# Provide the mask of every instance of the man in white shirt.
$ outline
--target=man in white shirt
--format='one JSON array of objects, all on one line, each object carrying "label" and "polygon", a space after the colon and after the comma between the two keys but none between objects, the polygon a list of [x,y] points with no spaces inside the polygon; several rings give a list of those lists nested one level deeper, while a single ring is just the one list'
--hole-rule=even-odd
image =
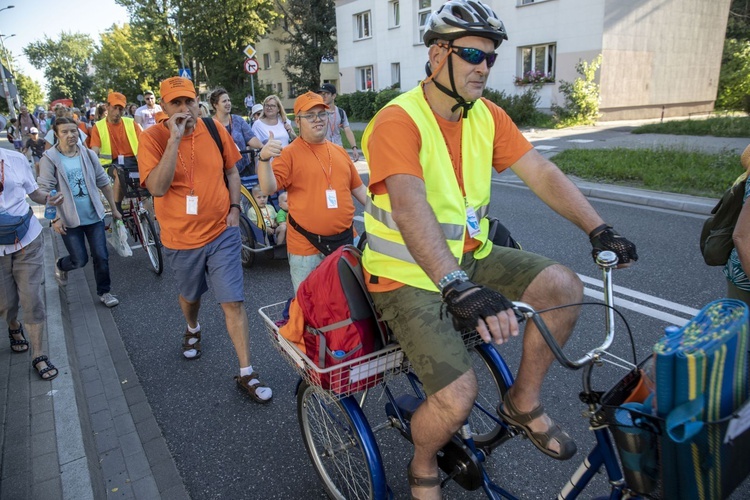
[{"label": "man in white shirt", "polygon": [[155,115],[163,110],[160,105],[156,104],[155,96],[153,92],[148,89],[144,94],[144,98],[147,103],[136,110],[134,118],[136,123],[138,123],[141,127],[144,130],[156,124]]},{"label": "man in white shirt", "polygon": [[[45,326],[46,321],[44,287],[44,249],[41,224],[33,214],[26,200],[27,195],[34,201],[41,204],[47,203],[47,196],[41,193],[25,158],[21,153],[0,148],[0,219],[25,217],[19,225],[16,218],[13,222],[16,226],[8,235],[0,233],[0,315],[7,323],[12,353],[23,353],[29,350],[29,343],[25,335],[26,330],[31,341],[32,366],[43,380],[52,380],[59,372],[44,354]],[[54,206],[62,203],[63,195],[59,194],[49,200]],[[24,326],[18,319],[19,306],[23,310]]]}]

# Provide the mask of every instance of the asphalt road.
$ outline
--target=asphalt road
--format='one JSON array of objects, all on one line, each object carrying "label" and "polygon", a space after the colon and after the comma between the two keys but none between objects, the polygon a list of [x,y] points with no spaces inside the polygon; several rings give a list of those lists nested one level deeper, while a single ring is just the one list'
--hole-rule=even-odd
[{"label": "asphalt road", "polygon": [[[309,499],[326,497],[305,452],[297,423],[295,390],[296,376],[271,346],[257,311],[260,306],[284,300],[293,294],[286,261],[261,257],[245,275],[246,308],[249,315],[254,367],[274,390],[274,402],[261,407],[236,390],[232,377],[238,372],[237,361],[223,322],[221,311],[210,292],[205,295],[200,320],[203,330],[203,356],[196,362],[183,359],[180,348],[185,325],[178,307],[176,289],[168,268],[160,278],[149,271],[144,253],[136,250],[132,258],[110,257],[114,292],[122,302],[112,312],[133,364],[190,495],[195,499]],[[614,282],[623,289],[617,294],[635,338],[639,357],[646,354],[667,325],[690,318],[690,312],[723,295],[726,286],[720,269],[704,266],[697,245],[702,217],[595,200],[594,206],[617,230],[637,244],[640,261],[630,269],[614,272]],[[494,185],[491,213],[505,222],[525,249],[549,256],[566,265],[589,281],[601,278],[590,257],[590,246],[585,235],[545,206],[526,189],[507,185]],[[536,451],[528,442],[518,439],[504,444],[490,458],[491,475],[504,487],[524,498],[554,497],[584,457],[581,452],[568,462],[558,462]],[[579,450],[587,450],[594,444],[577,395],[580,390],[580,374],[554,365],[542,394],[549,413],[578,441]],[[409,444],[393,431],[383,431],[378,437],[388,479],[396,498],[409,498],[405,470],[410,454]],[[600,308],[587,308],[569,345],[571,352],[582,352],[599,341],[604,326]],[[607,366],[594,374],[596,387],[607,390],[623,372]],[[373,425],[383,422],[383,400],[370,402],[365,409]],[[517,366],[521,342],[512,342],[500,349],[510,366]],[[615,352],[627,357],[630,351],[625,330],[619,324]],[[584,496],[588,498],[608,493],[606,481],[599,475]],[[481,492],[468,493],[451,484],[445,491],[446,498],[482,498]],[[747,480],[737,498],[750,496]],[[593,283],[586,288],[599,290]]]}]

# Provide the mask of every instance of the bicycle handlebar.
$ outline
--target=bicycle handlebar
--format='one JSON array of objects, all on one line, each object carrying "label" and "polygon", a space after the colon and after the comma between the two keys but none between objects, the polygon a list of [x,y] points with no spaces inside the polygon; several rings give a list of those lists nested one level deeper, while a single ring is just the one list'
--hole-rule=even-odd
[{"label": "bicycle handlebar", "polygon": [[582,357],[575,361],[567,357],[562,348],[550,331],[539,314],[528,304],[521,302],[513,302],[515,308],[524,318],[532,320],[539,330],[543,338],[550,348],[558,362],[567,368],[574,370],[579,369],[591,363],[598,353],[605,351],[610,347],[614,339],[614,314],[612,309],[613,303],[613,286],[611,274],[612,270],[617,264],[618,259],[615,253],[610,251],[604,251],[599,253],[596,260],[597,265],[602,270],[603,276],[604,299],[607,306],[605,316],[607,333],[602,344],[588,352]]}]

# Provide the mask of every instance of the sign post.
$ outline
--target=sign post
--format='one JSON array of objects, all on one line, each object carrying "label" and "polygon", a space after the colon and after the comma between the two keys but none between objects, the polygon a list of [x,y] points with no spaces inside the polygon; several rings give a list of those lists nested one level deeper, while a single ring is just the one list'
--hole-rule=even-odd
[{"label": "sign post", "polygon": [[256,102],[255,92],[254,85],[254,79],[253,75],[256,73],[258,68],[257,61],[255,63],[255,70],[251,72],[248,67],[248,61],[253,60],[253,58],[256,53],[256,49],[250,44],[249,44],[244,48],[243,53],[247,58],[244,65],[245,71],[246,73],[250,74],[251,91],[253,99],[253,102]]}]

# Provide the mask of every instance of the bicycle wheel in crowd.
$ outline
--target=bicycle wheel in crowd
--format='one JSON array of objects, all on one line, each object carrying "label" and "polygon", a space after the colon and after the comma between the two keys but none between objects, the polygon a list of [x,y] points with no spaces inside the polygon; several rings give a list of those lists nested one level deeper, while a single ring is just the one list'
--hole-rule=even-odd
[{"label": "bicycle wheel in crowd", "polygon": [[312,386],[302,383],[298,393],[298,418],[305,445],[311,460],[330,498],[335,499],[387,499],[387,487],[384,470],[378,447],[368,422],[357,402],[351,395],[336,402],[321,397]]},{"label": "bicycle wheel in crowd", "polygon": [[141,244],[146,252],[153,271],[158,275],[162,274],[163,268],[162,245],[153,221],[151,217],[147,211],[138,213]]},{"label": "bicycle wheel in crowd", "polygon": [[478,384],[478,394],[477,399],[469,416],[469,421],[475,443],[478,447],[496,446],[508,438],[506,429],[500,422],[497,411],[498,406],[513,380],[503,376],[500,365],[504,363],[492,345],[483,344],[469,350]]},{"label": "bicycle wheel in crowd", "polygon": [[246,268],[252,267],[255,257],[255,253],[251,249],[255,248],[256,241],[252,229],[251,223],[244,214],[240,214],[239,225],[242,245],[241,254],[241,258],[242,266]]}]

